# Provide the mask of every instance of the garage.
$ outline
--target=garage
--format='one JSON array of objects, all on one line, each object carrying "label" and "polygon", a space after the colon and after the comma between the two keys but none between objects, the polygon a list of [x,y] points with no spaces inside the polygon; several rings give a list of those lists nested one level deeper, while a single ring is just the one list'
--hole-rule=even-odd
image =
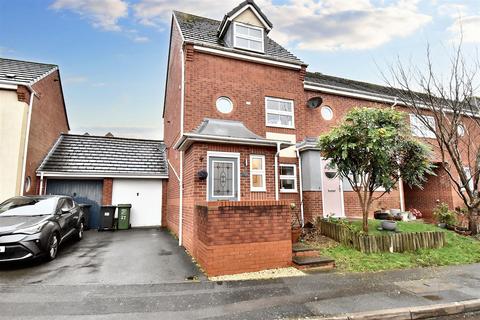
[{"label": "garage", "polygon": [[162,203],[162,180],[156,179],[113,179],[112,202],[115,205],[127,203],[132,205],[130,223],[132,227],[139,227],[160,226],[162,223],[161,219]]},{"label": "garage", "polygon": [[103,180],[88,180],[56,179],[49,179],[46,188],[46,194],[51,195],[64,195],[71,196],[77,203],[89,205],[89,210],[90,212],[88,222],[88,228],[93,229],[97,229],[99,226],[99,213],[102,202]]},{"label": "garage", "polygon": [[125,138],[121,138],[110,136],[101,136],[62,134],[43,161],[37,171],[40,183],[39,194],[58,194],[72,196],[78,203],[91,205],[90,210],[89,228],[95,229],[99,227],[99,212],[102,205],[132,204],[130,221],[131,227],[157,227],[162,225],[162,212],[163,184],[168,177],[165,147],[162,141]]}]

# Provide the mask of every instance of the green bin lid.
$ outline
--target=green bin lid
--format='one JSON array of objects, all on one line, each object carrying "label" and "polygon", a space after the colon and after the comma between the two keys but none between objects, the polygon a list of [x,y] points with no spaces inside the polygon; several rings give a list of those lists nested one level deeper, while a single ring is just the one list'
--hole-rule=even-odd
[{"label": "green bin lid", "polygon": [[130,204],[118,204],[117,207],[120,208],[130,208],[133,206]]}]

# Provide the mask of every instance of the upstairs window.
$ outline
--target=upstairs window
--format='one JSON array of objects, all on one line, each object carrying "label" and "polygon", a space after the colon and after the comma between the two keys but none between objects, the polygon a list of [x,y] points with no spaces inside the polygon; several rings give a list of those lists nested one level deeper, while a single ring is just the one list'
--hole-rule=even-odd
[{"label": "upstairs window", "polygon": [[265,102],[266,104],[266,125],[273,127],[294,128],[294,108],[293,101],[267,97]]},{"label": "upstairs window", "polygon": [[[429,127],[430,126],[431,128],[435,129],[436,125],[435,123],[435,119],[431,116],[421,116],[422,118],[421,117],[416,115],[410,114],[410,123],[411,127],[412,135],[419,137],[426,138],[435,138],[435,132],[432,132]],[[427,126],[424,122],[428,122],[429,126]]]},{"label": "upstairs window", "polygon": [[234,25],[234,47],[264,53],[264,40],[263,29],[261,28],[235,22]]}]

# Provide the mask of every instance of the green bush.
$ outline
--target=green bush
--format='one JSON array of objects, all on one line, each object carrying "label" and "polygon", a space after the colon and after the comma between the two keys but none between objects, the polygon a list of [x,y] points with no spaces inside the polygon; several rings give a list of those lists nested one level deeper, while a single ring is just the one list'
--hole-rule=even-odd
[{"label": "green bush", "polygon": [[454,211],[450,210],[447,204],[446,203],[442,203],[437,206],[433,212],[435,219],[440,223],[444,223],[448,225],[455,225],[457,221],[456,214]]}]

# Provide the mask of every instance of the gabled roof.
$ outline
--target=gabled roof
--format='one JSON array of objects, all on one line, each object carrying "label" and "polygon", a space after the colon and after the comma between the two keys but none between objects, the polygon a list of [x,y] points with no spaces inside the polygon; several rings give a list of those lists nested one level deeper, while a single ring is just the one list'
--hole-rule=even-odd
[{"label": "gabled roof", "polygon": [[220,21],[194,15],[177,11],[174,11],[174,17],[177,21],[181,32],[186,42],[222,50],[230,51],[247,55],[299,65],[304,65],[304,62],[267,36],[265,36],[265,53],[254,53],[227,47],[222,39],[218,37],[218,30],[221,23]]},{"label": "gabled roof", "polygon": [[65,176],[128,177],[149,177],[168,178],[168,173],[165,146],[162,141],[154,140],[148,140],[84,135],[62,134],[38,169],[38,173],[42,172],[46,175]]},{"label": "gabled roof", "polygon": [[311,84],[340,89],[354,93],[362,92],[364,93],[386,97],[395,98],[395,90],[389,87],[370,83],[343,78],[327,75],[317,72],[307,72],[305,76],[305,83],[311,83]]},{"label": "gabled roof", "polygon": [[258,20],[264,20],[261,22],[266,24],[267,34],[273,26],[273,25],[266,16],[256,4],[253,0],[245,0],[238,5],[225,15],[219,27],[218,32],[219,37],[222,38],[225,33],[225,31],[230,23],[230,18],[231,18],[246,8],[252,8],[261,19]]},{"label": "gabled roof", "polygon": [[250,145],[273,146],[279,144],[282,146],[289,146],[293,144],[287,141],[281,141],[263,138],[249,130],[241,121],[225,120],[205,118],[202,122],[196,129],[189,133],[185,133],[181,139],[176,144],[175,149],[186,150],[194,141],[203,142],[231,144]]},{"label": "gabled roof", "polygon": [[58,69],[57,65],[25,61],[17,60],[12,59],[0,58],[0,82],[6,82],[14,84],[18,84],[31,85]]}]

